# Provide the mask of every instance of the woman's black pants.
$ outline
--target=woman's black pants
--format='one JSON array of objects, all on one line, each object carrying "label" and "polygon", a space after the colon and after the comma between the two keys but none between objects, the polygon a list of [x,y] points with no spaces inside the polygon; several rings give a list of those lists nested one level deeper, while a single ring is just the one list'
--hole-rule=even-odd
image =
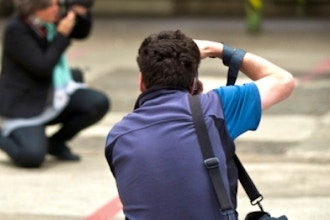
[{"label": "woman's black pants", "polygon": [[[25,167],[39,167],[43,162],[48,151],[48,139],[50,138],[54,141],[62,142],[63,143],[70,140],[82,130],[94,124],[104,117],[104,116],[108,111],[110,107],[110,102],[106,95],[98,91],[89,88],[87,89],[80,89],[76,91],[70,96],[70,100],[67,107],[56,118],[44,125],[18,128],[11,132],[11,134],[7,137],[2,137],[0,141],[0,146],[18,166]],[[46,126],[60,124],[59,130],[49,137],[46,136],[45,129]]]}]

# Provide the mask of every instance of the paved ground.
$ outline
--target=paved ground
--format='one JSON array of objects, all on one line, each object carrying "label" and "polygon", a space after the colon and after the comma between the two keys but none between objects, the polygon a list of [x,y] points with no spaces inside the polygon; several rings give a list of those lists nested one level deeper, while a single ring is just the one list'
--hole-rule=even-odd
[{"label": "paved ground", "polygon": [[[269,59],[292,72],[296,78],[298,86],[291,98],[271,109],[266,111],[258,131],[245,134],[237,140],[238,153],[264,196],[264,207],[275,215],[287,214],[290,219],[304,220],[311,219],[328,219],[330,215],[330,139],[329,135],[330,121],[330,43],[330,23],[325,20],[289,20],[265,21],[263,34],[252,36],[246,33],[244,21],[240,20],[167,19],[163,20],[133,19],[96,19],[93,35],[87,41],[74,43],[68,54],[72,64],[86,69],[86,78],[89,85],[103,90],[111,97],[113,104],[112,110],[104,120],[79,135],[71,144],[72,148],[84,157],[80,163],[61,163],[49,157],[41,169],[20,169],[13,166],[4,153],[0,151],[0,220],[13,220],[22,219],[26,220],[89,219],[123,219],[123,214],[118,209],[117,193],[114,180],[104,158],[104,139],[111,126],[124,115],[131,110],[138,94],[138,72],[135,60],[137,49],[142,39],[148,34],[159,30],[179,28],[194,38],[222,41],[258,54]],[[208,89],[224,84],[226,70],[219,61],[209,59],[202,62],[200,76]],[[239,196],[239,210],[242,216],[247,212],[256,208],[251,207],[244,193],[240,189]],[[238,83],[247,81],[242,75]],[[51,132],[57,127],[52,127],[47,132]],[[0,24],[2,31],[4,19]],[[102,207],[106,207],[106,213]]]}]

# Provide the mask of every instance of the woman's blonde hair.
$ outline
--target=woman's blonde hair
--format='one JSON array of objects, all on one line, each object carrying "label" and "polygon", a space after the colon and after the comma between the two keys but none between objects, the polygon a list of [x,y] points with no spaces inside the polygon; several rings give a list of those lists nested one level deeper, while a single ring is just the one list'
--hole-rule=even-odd
[{"label": "woman's blonde hair", "polygon": [[30,15],[36,11],[36,10],[43,9],[51,5],[51,0],[14,0],[14,5],[16,12],[20,13],[19,14],[27,16]]}]

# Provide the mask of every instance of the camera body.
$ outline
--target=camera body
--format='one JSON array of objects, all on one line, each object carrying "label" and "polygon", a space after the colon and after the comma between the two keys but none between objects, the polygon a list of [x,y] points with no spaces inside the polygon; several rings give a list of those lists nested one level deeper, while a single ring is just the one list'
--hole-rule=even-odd
[{"label": "camera body", "polygon": [[65,16],[70,8],[75,5],[83,6],[87,8],[91,8],[93,6],[94,2],[94,0],[58,0],[58,3],[59,5],[62,9],[62,16]]}]

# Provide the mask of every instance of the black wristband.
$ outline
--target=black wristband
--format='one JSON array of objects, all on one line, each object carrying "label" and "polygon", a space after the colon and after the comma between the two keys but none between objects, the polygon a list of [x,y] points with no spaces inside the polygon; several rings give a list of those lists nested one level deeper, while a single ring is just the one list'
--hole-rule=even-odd
[{"label": "black wristband", "polygon": [[225,44],[223,44],[222,60],[224,65],[227,66],[231,65],[230,64],[231,59],[235,51],[235,49],[234,49],[229,46]]},{"label": "black wristband", "polygon": [[229,63],[229,67],[227,79],[227,85],[234,85],[239,71],[244,57],[246,53],[247,52],[241,49],[235,49],[232,55]]},{"label": "black wristband", "polygon": [[235,49],[233,54],[231,58],[229,63],[229,67],[234,67],[238,69],[236,70],[239,70],[241,66],[243,59],[246,53],[247,52],[241,49]]}]

